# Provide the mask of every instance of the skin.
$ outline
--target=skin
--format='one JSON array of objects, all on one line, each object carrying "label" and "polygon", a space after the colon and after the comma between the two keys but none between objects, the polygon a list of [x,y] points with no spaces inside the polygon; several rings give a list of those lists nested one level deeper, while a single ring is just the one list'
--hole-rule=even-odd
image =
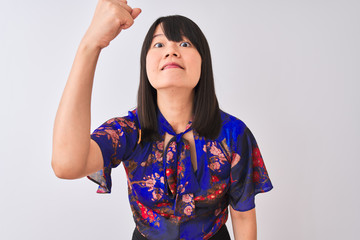
[{"label": "skin", "polygon": [[[91,98],[95,69],[101,50],[109,45],[112,40],[123,30],[132,26],[136,18],[142,11],[138,8],[131,8],[125,0],[99,0],[91,23],[78,48],[56,115],[53,130],[53,147],[51,165],[56,176],[62,179],[78,179],[103,169],[103,158],[99,146],[89,137],[91,117]],[[147,67],[150,83],[157,89],[158,105],[162,113],[177,133],[184,131],[187,124],[192,117],[192,104],[194,97],[194,89],[200,77],[201,57],[195,48],[190,45],[168,41],[162,34],[161,26],[156,29],[155,35],[160,34],[154,38],[154,46],[148,51],[147,62]],[[245,212],[240,212],[230,208],[235,240],[256,240],[256,224],[255,209]],[[162,66],[169,61],[176,62],[183,67],[161,70]],[[191,149],[195,149],[194,139],[191,131],[183,136],[190,142]],[[190,155],[196,171],[196,153],[192,151]],[[168,141],[170,136],[165,136],[165,141]],[[155,46],[155,42],[163,43]]]}]

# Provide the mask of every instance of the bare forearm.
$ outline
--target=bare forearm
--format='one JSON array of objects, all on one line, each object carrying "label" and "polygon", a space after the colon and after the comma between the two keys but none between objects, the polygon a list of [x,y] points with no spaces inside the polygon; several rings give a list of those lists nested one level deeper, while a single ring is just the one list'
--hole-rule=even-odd
[{"label": "bare forearm", "polygon": [[78,178],[83,176],[87,164],[88,154],[94,158],[89,152],[90,144],[91,98],[95,69],[101,49],[105,48],[122,30],[132,26],[136,17],[141,13],[141,9],[128,6],[126,0],[99,0],[91,23],[79,46],[70,74],[59,105],[55,120],[53,132],[53,142],[52,165],[56,175],[63,178]]},{"label": "bare forearm", "polygon": [[242,213],[235,210],[231,209],[231,214],[233,231],[235,240],[256,240],[257,238],[257,229],[256,218],[255,209],[250,210],[246,212],[242,212]]},{"label": "bare forearm", "polygon": [[86,157],[89,151],[90,137],[89,139],[91,116],[91,98],[94,74],[101,49],[89,44],[83,39],[78,49],[58,108],[54,124],[53,135],[52,167],[58,171],[57,175],[62,175],[65,170],[70,176],[78,171],[85,166]]}]

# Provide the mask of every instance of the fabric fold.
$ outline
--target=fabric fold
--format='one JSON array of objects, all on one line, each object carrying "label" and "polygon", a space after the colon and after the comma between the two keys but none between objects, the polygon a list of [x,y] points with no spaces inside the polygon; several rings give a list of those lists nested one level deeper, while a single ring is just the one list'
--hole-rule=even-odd
[{"label": "fabric fold", "polygon": [[195,209],[194,194],[200,190],[200,187],[195,174],[194,171],[191,159],[190,148],[189,142],[183,138],[184,134],[192,130],[191,121],[188,124],[184,132],[177,134],[159,111],[159,115],[158,119],[163,128],[164,131],[173,136],[169,141],[165,149],[163,159],[165,175],[165,190],[169,197],[175,200],[173,207],[175,217],[184,215],[191,216],[195,214],[194,207]]}]

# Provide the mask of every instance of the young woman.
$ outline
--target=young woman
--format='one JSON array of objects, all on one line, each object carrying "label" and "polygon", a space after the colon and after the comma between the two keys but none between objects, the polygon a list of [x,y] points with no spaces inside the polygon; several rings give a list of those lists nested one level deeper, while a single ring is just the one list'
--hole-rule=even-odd
[{"label": "young woman", "polygon": [[129,28],[142,10],[127,5],[126,1],[116,0],[99,0],[93,20],[80,45],[57,113],[54,129],[52,166],[56,175],[61,178],[72,179],[86,176],[99,185],[97,193],[111,193],[111,169],[123,163],[127,175],[129,199],[136,226],[132,239],[230,239],[226,226],[229,204],[235,239],[256,239],[256,223],[254,197],[258,193],[271,190],[272,186],[254,136],[242,121],[220,110],[215,93],[210,51],[205,37],[197,25],[189,19],[178,15],[159,18],[150,28],[144,40],[141,55],[141,71],[137,108],[124,117],[115,117],[105,122],[92,133],[89,140],[91,92],[96,63],[101,50],[124,29]]}]

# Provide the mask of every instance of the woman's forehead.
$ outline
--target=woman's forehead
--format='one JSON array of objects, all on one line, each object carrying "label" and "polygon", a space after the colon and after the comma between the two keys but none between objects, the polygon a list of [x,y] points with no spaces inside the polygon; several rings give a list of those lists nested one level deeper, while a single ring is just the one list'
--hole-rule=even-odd
[{"label": "woman's forehead", "polygon": [[160,23],[156,28],[153,35],[153,38],[157,36],[164,35],[164,33],[162,27],[161,28]]},{"label": "woman's forehead", "polygon": [[[161,25],[161,22],[156,28],[153,34],[153,39],[157,37],[163,37],[167,38],[165,33],[164,33],[163,29]],[[183,40],[186,39],[188,40],[188,38],[184,35],[181,33],[180,34]]]}]

